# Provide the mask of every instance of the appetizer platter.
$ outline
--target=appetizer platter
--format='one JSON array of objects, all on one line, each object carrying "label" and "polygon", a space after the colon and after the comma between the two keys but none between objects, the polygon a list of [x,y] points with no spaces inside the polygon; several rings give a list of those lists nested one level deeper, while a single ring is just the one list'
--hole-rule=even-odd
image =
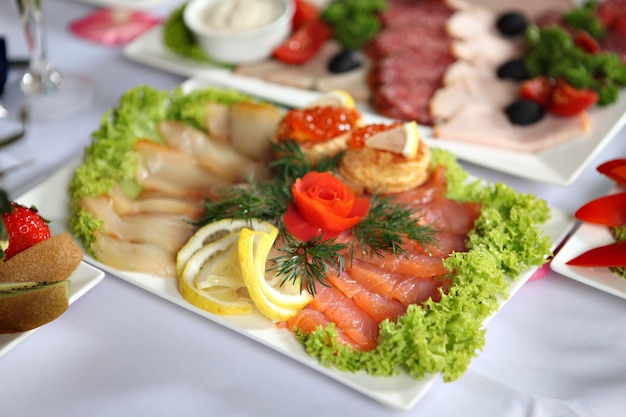
[{"label": "appetizer platter", "polygon": [[[423,144],[412,123],[374,126],[365,115],[357,120],[375,133],[365,139],[375,155],[394,155],[392,168],[417,163],[427,175],[414,180],[428,188],[444,177],[457,192],[477,193],[487,206],[492,198],[507,206],[523,207],[523,217],[536,215],[516,226],[522,242],[535,242],[529,247],[517,247],[508,239],[507,250],[521,251],[517,260],[500,267],[485,261],[486,252],[473,252],[479,258],[465,260],[461,252],[455,276],[471,280],[484,275],[490,283],[468,282],[482,289],[476,295],[459,295],[462,283],[450,285],[444,269],[442,278],[423,278],[431,284],[423,301],[413,301],[407,308],[392,300],[401,309],[380,322],[380,337],[357,342],[359,333],[341,323],[342,312],[328,325],[312,329],[303,324],[301,312],[327,316],[327,312],[311,312],[333,290],[338,298],[339,276],[330,272],[349,268],[351,274],[366,257],[345,259],[344,265],[338,260],[354,252],[342,252],[359,230],[381,230],[374,225],[382,218],[389,230],[396,215],[403,219],[400,233],[429,233],[405,207],[376,193],[377,186],[350,176],[358,165],[344,161],[341,178],[326,170],[309,171],[291,185],[296,201],[313,190],[323,198],[330,189],[354,203],[348,216],[318,229],[297,217],[318,203],[307,203],[276,211],[282,200],[278,177],[264,177],[268,164],[243,163],[230,160],[234,149],[249,151],[254,147],[265,156],[267,142],[238,142],[261,130],[278,139],[291,118],[309,112],[358,114],[348,94],[340,93],[319,96],[306,109],[285,110],[230,89],[193,79],[174,92],[161,92],[145,86],[128,91],[105,117],[83,159],[73,162],[36,189],[70,189],[70,195],[58,194],[47,201],[65,210],[61,223],[83,240],[91,263],[139,287],[280,352],[380,402],[401,409],[410,409],[439,377],[448,382],[460,377],[483,342],[484,324],[522,287],[574,223],[568,214],[550,208],[531,195],[518,195],[503,184],[491,185],[467,177],[450,153]],[[327,276],[298,270],[290,282],[280,278],[289,268],[271,274],[266,268],[269,250],[287,250],[289,242],[273,247],[278,232],[284,240],[292,234],[312,258],[292,255],[308,264],[326,258]],[[181,215],[168,216],[164,211],[190,208],[180,196],[189,188],[189,177],[182,182],[178,174],[191,174],[205,183],[204,193],[211,195],[220,188],[227,193],[205,202],[206,213],[223,213],[201,223],[181,222]],[[189,154],[171,148],[172,130],[190,140],[177,145],[209,142],[220,149],[218,160],[212,160],[211,167],[197,170]],[[440,358],[417,360],[418,350],[441,349],[438,335],[455,339],[458,331],[470,333],[467,343],[453,343]],[[433,321],[432,338],[413,338],[404,332],[421,325],[412,321],[425,312],[418,305],[430,305]],[[243,136],[229,131],[229,146],[216,145],[224,110],[230,118],[239,117],[229,126],[247,126]],[[257,209],[234,210],[229,194],[246,200],[257,186],[265,187]],[[318,167],[331,161],[324,156],[338,137],[306,151]],[[501,235],[493,223],[477,235],[474,249]],[[407,350],[412,365],[398,363],[393,343],[420,344]],[[438,309],[455,305],[472,310],[471,317],[451,317]],[[273,162],[296,168],[285,155],[290,156],[290,141],[284,142]],[[208,122],[213,139],[188,129],[193,120]],[[472,212],[480,206],[475,203],[443,199],[441,203]],[[147,172],[167,166],[177,160],[160,180]],[[129,226],[136,221],[143,223],[147,235]],[[323,185],[306,185],[313,177],[323,177]],[[421,242],[434,251],[443,242]],[[179,199],[165,198],[165,189],[178,195]],[[379,258],[394,263],[396,258],[381,254]],[[395,140],[399,133],[404,142],[399,149]],[[409,183],[408,190],[428,190]],[[430,152],[438,170],[430,169]],[[148,227],[151,216],[160,226]],[[352,178],[352,187],[346,187],[346,178]],[[179,182],[176,187],[166,184],[171,180]],[[156,202],[160,209],[145,208]],[[362,317],[360,323],[370,322],[372,318]],[[237,198],[237,207],[248,205]],[[338,223],[342,231],[331,232]],[[193,155],[204,153],[197,147]],[[259,213],[245,221],[249,213]],[[448,290],[458,295],[447,297]],[[326,276],[329,282],[318,284]]]},{"label": "appetizer platter", "polygon": [[[474,107],[472,111],[478,111],[481,115],[469,118],[486,120],[485,125],[473,123],[472,130],[466,127],[459,130],[456,122],[433,126],[431,122],[416,114],[412,117],[419,123],[422,136],[430,143],[453,151],[460,159],[523,178],[560,185],[567,185],[577,178],[587,164],[611,139],[626,121],[626,98],[621,93],[615,103],[603,107],[593,106],[579,116],[566,118],[552,116],[542,119],[540,123],[516,128],[514,134],[502,119],[504,113],[487,111],[483,108]],[[306,81],[312,78],[306,68],[321,66],[317,64],[298,65],[287,71],[262,62],[257,65],[268,69],[275,79],[257,76],[258,70],[243,71],[243,67],[253,67],[258,64],[241,65],[235,68],[196,59],[176,53],[165,45],[166,30],[171,31],[167,26],[172,18],[163,26],[157,27],[126,46],[124,53],[128,58],[180,74],[201,77],[228,86],[233,86],[254,95],[271,99],[278,95],[284,105],[297,106],[302,104],[300,98],[309,95],[311,90],[302,88],[300,82],[277,82],[297,78]],[[460,140],[440,134],[444,129],[448,131],[457,130],[476,137],[489,132],[497,132],[493,137],[523,135],[510,142],[516,146],[501,146],[491,139],[471,140]],[[434,95],[442,104],[437,111],[445,113],[459,105],[458,82],[445,89],[440,88],[439,95]],[[502,98],[504,94],[498,92],[490,94],[492,87],[506,84],[504,90],[513,88],[504,81],[494,77],[488,88],[484,82],[465,81],[473,90]],[[339,74],[336,81],[325,83],[327,89],[336,88],[345,89],[358,99],[361,94],[349,77],[344,74]],[[490,20],[484,20],[478,30],[476,21],[464,29],[468,34],[456,49],[472,44],[471,32],[481,38]],[[363,111],[382,118],[387,114],[393,118],[403,118],[392,112],[383,112],[368,99],[357,104]],[[473,18],[457,18],[458,24],[475,19],[473,9],[462,9],[464,2],[450,2]],[[551,6],[564,11],[576,3],[568,1],[556,1]],[[543,6],[530,2],[527,8],[534,9],[538,16]],[[409,97],[398,99],[397,107],[415,101]],[[464,72],[465,65],[457,65],[455,70],[450,72],[457,75]],[[545,137],[549,146],[540,145],[535,139]],[[478,5],[497,7],[489,2],[476,1]],[[506,56],[507,48],[496,48]],[[532,140],[524,139],[524,135],[533,136]],[[393,74],[403,71],[399,67]],[[561,157],[565,152],[569,158]],[[571,136],[571,140],[561,140]],[[473,129],[479,129],[478,135]],[[492,13],[488,19],[493,19]]]}]

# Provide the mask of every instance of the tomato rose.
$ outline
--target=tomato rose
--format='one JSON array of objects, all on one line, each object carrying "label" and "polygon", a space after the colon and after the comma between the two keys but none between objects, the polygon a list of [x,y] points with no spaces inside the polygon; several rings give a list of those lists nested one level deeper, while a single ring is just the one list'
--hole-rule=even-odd
[{"label": "tomato rose", "polygon": [[[294,201],[287,211],[285,218],[285,223],[289,231],[296,237],[302,240],[308,240],[314,236],[321,233],[327,238],[334,237],[339,233],[356,225],[365,217],[369,208],[369,199],[358,197],[340,180],[332,174],[327,172],[310,172],[295,181],[292,187]],[[301,216],[302,221],[307,223],[312,228],[303,227],[298,220]]]}]

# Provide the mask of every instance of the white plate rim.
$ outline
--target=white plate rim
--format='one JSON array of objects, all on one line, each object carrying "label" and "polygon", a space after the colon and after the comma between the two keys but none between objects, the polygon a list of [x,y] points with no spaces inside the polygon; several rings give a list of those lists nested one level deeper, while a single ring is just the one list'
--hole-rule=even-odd
[{"label": "white plate rim", "polygon": [[[442,140],[433,137],[432,128],[420,126],[420,131],[427,143],[452,151],[459,159],[511,175],[539,182],[562,186],[567,186],[574,182],[592,160],[610,141],[626,123],[626,94],[621,93],[617,103],[603,109],[595,108],[588,112],[593,129],[590,133],[582,137],[537,153],[527,153],[450,140]],[[156,26],[133,40],[123,48],[123,55],[131,60],[181,75],[212,81],[227,87],[232,87],[247,93],[291,106],[301,106],[317,97],[320,93],[287,86],[282,86],[264,81],[234,74],[228,70],[178,57],[166,49],[161,40],[163,24]],[[391,119],[374,114],[368,107],[361,107],[362,111],[372,117],[386,122]],[[562,158],[565,153],[568,157]]]}]

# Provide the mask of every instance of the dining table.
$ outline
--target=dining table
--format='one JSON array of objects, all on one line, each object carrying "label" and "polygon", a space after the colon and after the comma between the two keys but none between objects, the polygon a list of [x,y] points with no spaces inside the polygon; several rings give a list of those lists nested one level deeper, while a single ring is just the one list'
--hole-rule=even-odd
[{"label": "dining table", "polygon": [[[449,383],[438,377],[418,401],[406,410],[387,405],[252,339],[149,292],[110,273],[74,303],[59,318],[39,328],[0,357],[0,415],[8,417],[190,416],[293,417],[337,416],[518,417],[622,417],[626,409],[626,300],[547,269],[544,276],[526,282],[486,325],[485,344],[461,377]],[[72,116],[52,121],[28,123],[22,139],[0,149],[0,184],[13,198],[22,195],[83,154],[104,113],[116,106],[122,93],[141,84],[169,90],[185,82],[187,77],[125,58],[122,45],[105,45],[74,35],[68,25],[107,5],[94,0],[42,0],[49,58],[61,71],[85,74],[94,82],[95,95],[87,107]],[[626,128],[621,127],[568,186],[528,180],[460,160],[463,167],[474,177],[507,184],[519,192],[531,193],[570,216],[585,202],[607,193],[614,184],[595,170],[604,161],[626,156]],[[13,1],[0,1],[0,35],[6,40],[9,59],[13,61],[9,77],[14,79],[23,72],[28,50]],[[144,10],[163,19],[182,2],[162,0]]]}]

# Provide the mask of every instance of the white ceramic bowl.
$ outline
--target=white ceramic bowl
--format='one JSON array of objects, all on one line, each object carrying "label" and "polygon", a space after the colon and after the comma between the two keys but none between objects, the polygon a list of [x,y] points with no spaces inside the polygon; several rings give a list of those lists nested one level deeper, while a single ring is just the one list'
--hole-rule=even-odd
[{"label": "white ceramic bowl", "polygon": [[[213,14],[212,19],[217,20],[216,24],[211,24],[209,16],[214,12],[219,3],[225,2],[237,2],[241,0],[190,0],[184,11],[183,18],[186,25],[194,34],[197,42],[211,58],[224,63],[236,64],[257,61],[270,57],[274,49],[287,39],[291,32],[292,19],[295,9],[292,0],[256,0],[260,1],[271,1],[281,10],[277,18],[259,27],[247,29],[228,29],[214,27],[230,20],[228,18],[218,19]],[[250,7],[247,8],[243,17],[247,18],[251,17]]]}]

